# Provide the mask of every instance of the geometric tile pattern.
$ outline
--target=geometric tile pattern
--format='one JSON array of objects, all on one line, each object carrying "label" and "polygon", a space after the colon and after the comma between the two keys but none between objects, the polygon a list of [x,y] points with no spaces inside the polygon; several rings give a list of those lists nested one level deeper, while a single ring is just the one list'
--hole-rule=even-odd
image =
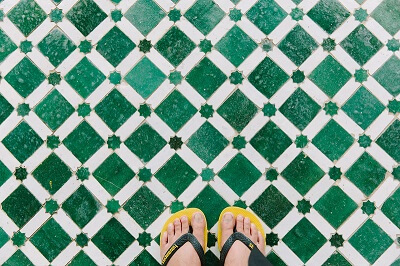
[{"label": "geometric tile pattern", "polygon": [[[155,265],[159,263],[159,232],[164,221],[172,213],[186,207],[200,207],[207,216],[210,233],[215,237],[219,212],[228,205],[245,207],[259,217],[267,235],[267,258],[277,265],[399,265],[400,259],[400,61],[400,2],[396,0],[27,0],[2,0],[0,4],[0,265]],[[214,242],[210,240],[206,255],[208,261],[217,265],[220,254]]]}]

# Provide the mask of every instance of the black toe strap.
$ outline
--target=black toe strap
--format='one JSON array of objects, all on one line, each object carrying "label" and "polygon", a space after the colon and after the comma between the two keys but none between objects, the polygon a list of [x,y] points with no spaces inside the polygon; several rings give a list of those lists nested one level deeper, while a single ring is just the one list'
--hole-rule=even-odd
[{"label": "black toe strap", "polygon": [[236,240],[238,240],[242,242],[244,244],[251,250],[253,250],[256,245],[247,237],[242,233],[238,232],[234,232],[227,240],[223,246],[220,253],[220,264],[223,265],[224,265],[226,257],[230,249]]},{"label": "black toe strap", "polygon": [[162,259],[161,264],[162,265],[167,265],[169,261],[178,249],[183,246],[186,242],[190,242],[198,255],[202,266],[205,265],[204,249],[194,235],[190,233],[186,233],[176,240],[168,250]]}]

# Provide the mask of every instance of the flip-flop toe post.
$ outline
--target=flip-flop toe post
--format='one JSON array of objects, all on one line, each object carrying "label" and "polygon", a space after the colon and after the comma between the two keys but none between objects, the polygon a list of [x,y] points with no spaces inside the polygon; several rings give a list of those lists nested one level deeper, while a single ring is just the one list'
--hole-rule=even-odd
[{"label": "flip-flop toe post", "polygon": [[[184,234],[175,241],[167,251],[161,260],[161,265],[167,265],[169,261],[172,257],[179,249],[181,247],[188,242],[192,245],[199,257],[201,262],[201,265],[205,265],[205,257],[204,255],[206,251],[208,234],[207,228],[207,224],[205,224],[204,235],[204,242],[205,244],[203,248],[194,235],[190,231]],[[189,226],[191,227],[192,217],[194,213],[199,212],[203,215],[204,219],[206,218],[203,213],[200,209],[194,208],[188,208],[175,213],[175,214],[171,215],[164,225],[161,231],[161,236],[166,232],[169,224],[171,223],[173,224],[175,219],[179,219],[183,216],[187,217],[189,222]],[[162,243],[161,244],[161,248],[163,248]]]}]

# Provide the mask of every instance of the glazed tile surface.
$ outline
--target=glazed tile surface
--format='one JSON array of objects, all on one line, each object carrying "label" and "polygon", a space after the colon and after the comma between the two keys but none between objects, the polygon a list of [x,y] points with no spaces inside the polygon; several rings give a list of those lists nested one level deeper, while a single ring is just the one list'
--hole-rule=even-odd
[{"label": "glazed tile surface", "polygon": [[210,233],[206,256],[209,265],[218,265],[219,252],[216,243],[217,222],[220,211],[231,204],[249,209],[260,218],[267,234],[267,257],[275,265],[400,265],[400,95],[400,0],[89,0],[0,0],[0,265],[157,265],[159,261],[159,232],[167,216],[186,207],[199,207],[206,214]]}]

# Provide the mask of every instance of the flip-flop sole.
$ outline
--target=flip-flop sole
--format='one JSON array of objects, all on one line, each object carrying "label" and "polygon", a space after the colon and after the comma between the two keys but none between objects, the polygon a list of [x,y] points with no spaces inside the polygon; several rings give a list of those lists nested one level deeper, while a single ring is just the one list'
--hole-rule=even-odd
[{"label": "flip-flop sole", "polygon": [[166,222],[165,223],[161,231],[160,237],[162,237],[163,233],[166,231],[167,231],[168,224],[172,223],[173,225],[174,220],[183,216],[187,216],[188,217],[189,225],[191,225],[191,223],[192,215],[197,212],[200,212],[203,216],[205,220],[204,239],[204,244],[205,242],[204,248],[204,252],[206,252],[208,236],[207,223],[204,213],[199,209],[197,208],[188,208],[177,212],[170,216]]},{"label": "flip-flop sole", "polygon": [[250,219],[251,223],[255,224],[256,228],[260,231],[264,238],[264,242],[265,242],[265,238],[266,236],[264,230],[260,221],[253,213],[242,208],[236,207],[227,207],[221,212],[218,223],[218,246],[220,251],[222,247],[222,230],[221,225],[224,213],[231,212],[233,215],[235,220],[238,215],[242,215],[243,217],[247,217]]}]

